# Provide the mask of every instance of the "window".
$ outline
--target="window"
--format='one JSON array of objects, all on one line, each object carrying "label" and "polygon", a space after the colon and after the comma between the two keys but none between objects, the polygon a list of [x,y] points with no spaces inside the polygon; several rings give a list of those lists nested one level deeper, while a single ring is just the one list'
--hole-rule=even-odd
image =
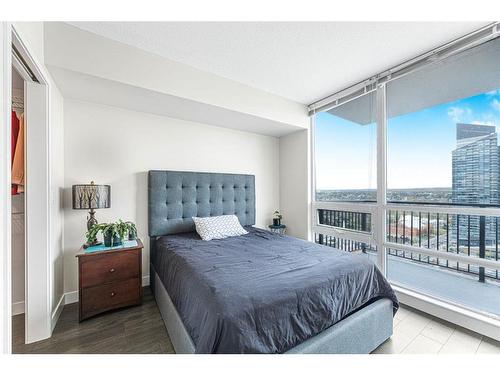
[{"label": "window", "polygon": [[[314,239],[318,243],[365,255],[379,266],[393,284],[496,318],[500,318],[500,265],[499,258],[500,236],[500,145],[498,137],[500,124],[500,37],[436,60],[431,60],[399,75],[395,74],[376,86],[370,81],[368,94],[357,91],[356,99],[334,102],[333,107],[315,115],[314,128],[315,195],[313,227]],[[385,104],[385,112],[377,116],[375,102]],[[386,135],[386,139],[377,139],[377,135]]]},{"label": "window", "polygon": [[316,189],[316,201],[376,201],[376,134],[375,111],[375,94],[370,93],[326,112],[319,113],[315,119]]},{"label": "window", "polygon": [[373,221],[374,213],[372,205],[377,199],[376,149],[377,145],[377,135],[375,93],[372,92],[361,96],[326,112],[319,113],[315,118],[315,163],[316,187],[315,196],[317,204],[315,225],[319,230],[314,240],[318,243],[339,248],[346,251],[363,254],[376,263],[377,259],[377,247],[374,240],[376,228]]},{"label": "window", "polygon": [[498,128],[500,124],[500,70],[497,65],[500,54],[500,40],[494,40],[408,74],[387,84],[387,111],[388,115],[387,136],[387,201],[432,202],[471,205],[498,205],[500,188]]}]

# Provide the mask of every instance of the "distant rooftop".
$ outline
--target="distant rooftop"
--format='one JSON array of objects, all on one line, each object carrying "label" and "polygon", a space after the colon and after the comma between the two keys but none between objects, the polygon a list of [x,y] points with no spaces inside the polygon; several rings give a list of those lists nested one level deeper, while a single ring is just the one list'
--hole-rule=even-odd
[{"label": "distant rooftop", "polygon": [[488,135],[496,132],[496,127],[493,125],[483,125],[473,124],[457,123],[457,141],[463,139],[471,138],[475,138]]}]

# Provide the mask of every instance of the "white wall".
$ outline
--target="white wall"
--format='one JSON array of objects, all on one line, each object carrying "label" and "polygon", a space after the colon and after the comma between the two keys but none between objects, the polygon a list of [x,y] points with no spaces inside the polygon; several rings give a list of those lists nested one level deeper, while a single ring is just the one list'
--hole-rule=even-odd
[{"label": "white wall", "polygon": [[149,275],[149,251],[147,237],[147,171],[153,169],[239,173],[255,174],[256,180],[256,224],[261,227],[270,223],[273,211],[279,206],[279,142],[277,138],[222,128],[85,102],[64,100],[64,172],[65,180],[64,209],[64,281],[65,292],[77,291],[77,263],[75,254],[83,242],[86,229],[86,212],[71,209],[71,185],[81,183],[87,183],[93,180],[97,183],[111,184],[112,208],[98,210],[96,216],[99,222],[114,221],[120,218],[136,222],[139,236],[146,243],[143,255],[143,276]]},{"label": "white wall", "polygon": [[287,225],[287,234],[308,240],[310,223],[310,185],[309,130],[305,130],[296,132],[286,136],[280,137],[280,201],[280,208],[283,215],[283,223]]}]

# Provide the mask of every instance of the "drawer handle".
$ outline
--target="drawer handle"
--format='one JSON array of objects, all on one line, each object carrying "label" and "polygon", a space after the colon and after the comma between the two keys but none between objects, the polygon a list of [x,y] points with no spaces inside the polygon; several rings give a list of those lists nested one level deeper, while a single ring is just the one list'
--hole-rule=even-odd
[{"label": "drawer handle", "polygon": [[112,268],[108,271],[111,273],[115,272],[115,270],[116,269]]},{"label": "drawer handle", "polygon": [[113,297],[117,294],[114,292],[112,292],[110,293],[111,297]]}]

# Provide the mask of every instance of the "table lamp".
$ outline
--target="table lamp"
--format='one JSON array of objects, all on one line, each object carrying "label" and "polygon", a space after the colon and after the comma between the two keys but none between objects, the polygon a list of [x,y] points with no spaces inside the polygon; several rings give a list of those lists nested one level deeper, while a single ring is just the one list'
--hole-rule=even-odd
[{"label": "table lamp", "polygon": [[90,184],[81,184],[72,186],[72,193],[73,209],[89,209],[89,215],[87,218],[87,231],[94,225],[98,223],[95,217],[95,209],[110,208],[110,185],[96,185],[93,180]]}]

